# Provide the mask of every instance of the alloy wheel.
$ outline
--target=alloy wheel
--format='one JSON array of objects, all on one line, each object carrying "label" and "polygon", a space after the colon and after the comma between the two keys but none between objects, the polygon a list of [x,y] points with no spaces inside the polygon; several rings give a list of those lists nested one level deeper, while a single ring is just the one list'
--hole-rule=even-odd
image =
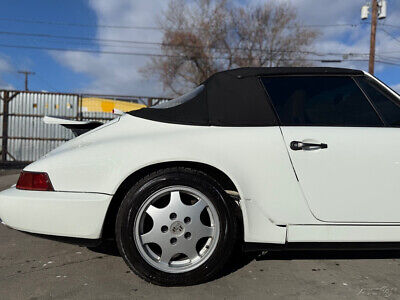
[{"label": "alloy wheel", "polygon": [[207,260],[216,248],[219,236],[220,224],[217,212],[211,201],[201,192],[193,188],[185,186],[171,186],[163,189],[156,192],[146,199],[140,208],[135,220],[133,232],[134,239],[140,254],[147,262],[158,270],[170,273],[180,273],[189,271],[196,268]]}]

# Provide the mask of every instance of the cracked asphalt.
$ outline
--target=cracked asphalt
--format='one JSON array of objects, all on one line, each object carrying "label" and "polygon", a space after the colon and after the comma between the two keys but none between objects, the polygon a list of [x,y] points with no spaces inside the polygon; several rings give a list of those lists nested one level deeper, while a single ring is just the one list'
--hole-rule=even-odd
[{"label": "cracked asphalt", "polygon": [[[61,243],[40,238],[0,226],[0,299],[125,299],[148,298],[171,299],[230,299],[234,298],[245,299],[339,299],[400,299],[400,251],[310,252],[272,252],[256,257],[249,255],[237,262],[229,273],[214,281],[200,285],[188,287],[168,288],[155,286],[145,282],[132,274],[119,256],[106,254],[83,247]],[[4,189],[16,182],[18,175],[0,171],[0,190]]]}]

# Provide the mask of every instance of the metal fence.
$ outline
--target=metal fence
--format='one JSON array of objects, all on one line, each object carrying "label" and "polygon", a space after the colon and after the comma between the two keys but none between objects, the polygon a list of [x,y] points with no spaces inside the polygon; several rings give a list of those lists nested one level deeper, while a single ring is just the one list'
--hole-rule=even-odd
[{"label": "metal fence", "polygon": [[16,166],[23,165],[36,160],[50,151],[73,137],[72,132],[62,126],[46,124],[41,120],[45,116],[53,116],[77,120],[94,120],[106,122],[114,118],[113,113],[101,112],[88,112],[82,110],[82,98],[91,96],[107,98],[108,99],[141,103],[151,106],[159,102],[167,101],[167,98],[124,96],[102,95],[88,95],[22,91],[0,90],[0,128],[1,150],[0,167]]}]

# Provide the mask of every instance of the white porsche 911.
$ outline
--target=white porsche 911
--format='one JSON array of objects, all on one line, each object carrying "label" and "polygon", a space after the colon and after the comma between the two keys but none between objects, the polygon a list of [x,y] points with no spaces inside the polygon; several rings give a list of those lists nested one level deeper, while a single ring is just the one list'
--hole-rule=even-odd
[{"label": "white porsche 911", "polygon": [[381,248],[396,245],[400,237],[400,96],[371,75],[357,70],[330,68],[243,68],[215,74],[191,92],[169,102],[125,114],[66,143],[24,169],[16,186],[0,193],[0,217],[5,225],[18,230],[46,235],[76,238],[78,242],[115,239],[122,257],[135,273],[146,280],[159,285],[178,285],[193,284],[212,279],[225,267],[236,246],[252,250],[302,248],[374,247]]}]

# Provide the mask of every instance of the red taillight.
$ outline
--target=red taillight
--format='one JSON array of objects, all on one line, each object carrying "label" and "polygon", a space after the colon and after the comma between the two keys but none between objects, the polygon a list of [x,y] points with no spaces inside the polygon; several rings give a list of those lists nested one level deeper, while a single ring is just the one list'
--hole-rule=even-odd
[{"label": "red taillight", "polygon": [[16,186],[17,189],[27,190],[46,191],[54,191],[54,189],[47,173],[41,172],[31,172],[23,171],[20,175],[19,179]]}]

